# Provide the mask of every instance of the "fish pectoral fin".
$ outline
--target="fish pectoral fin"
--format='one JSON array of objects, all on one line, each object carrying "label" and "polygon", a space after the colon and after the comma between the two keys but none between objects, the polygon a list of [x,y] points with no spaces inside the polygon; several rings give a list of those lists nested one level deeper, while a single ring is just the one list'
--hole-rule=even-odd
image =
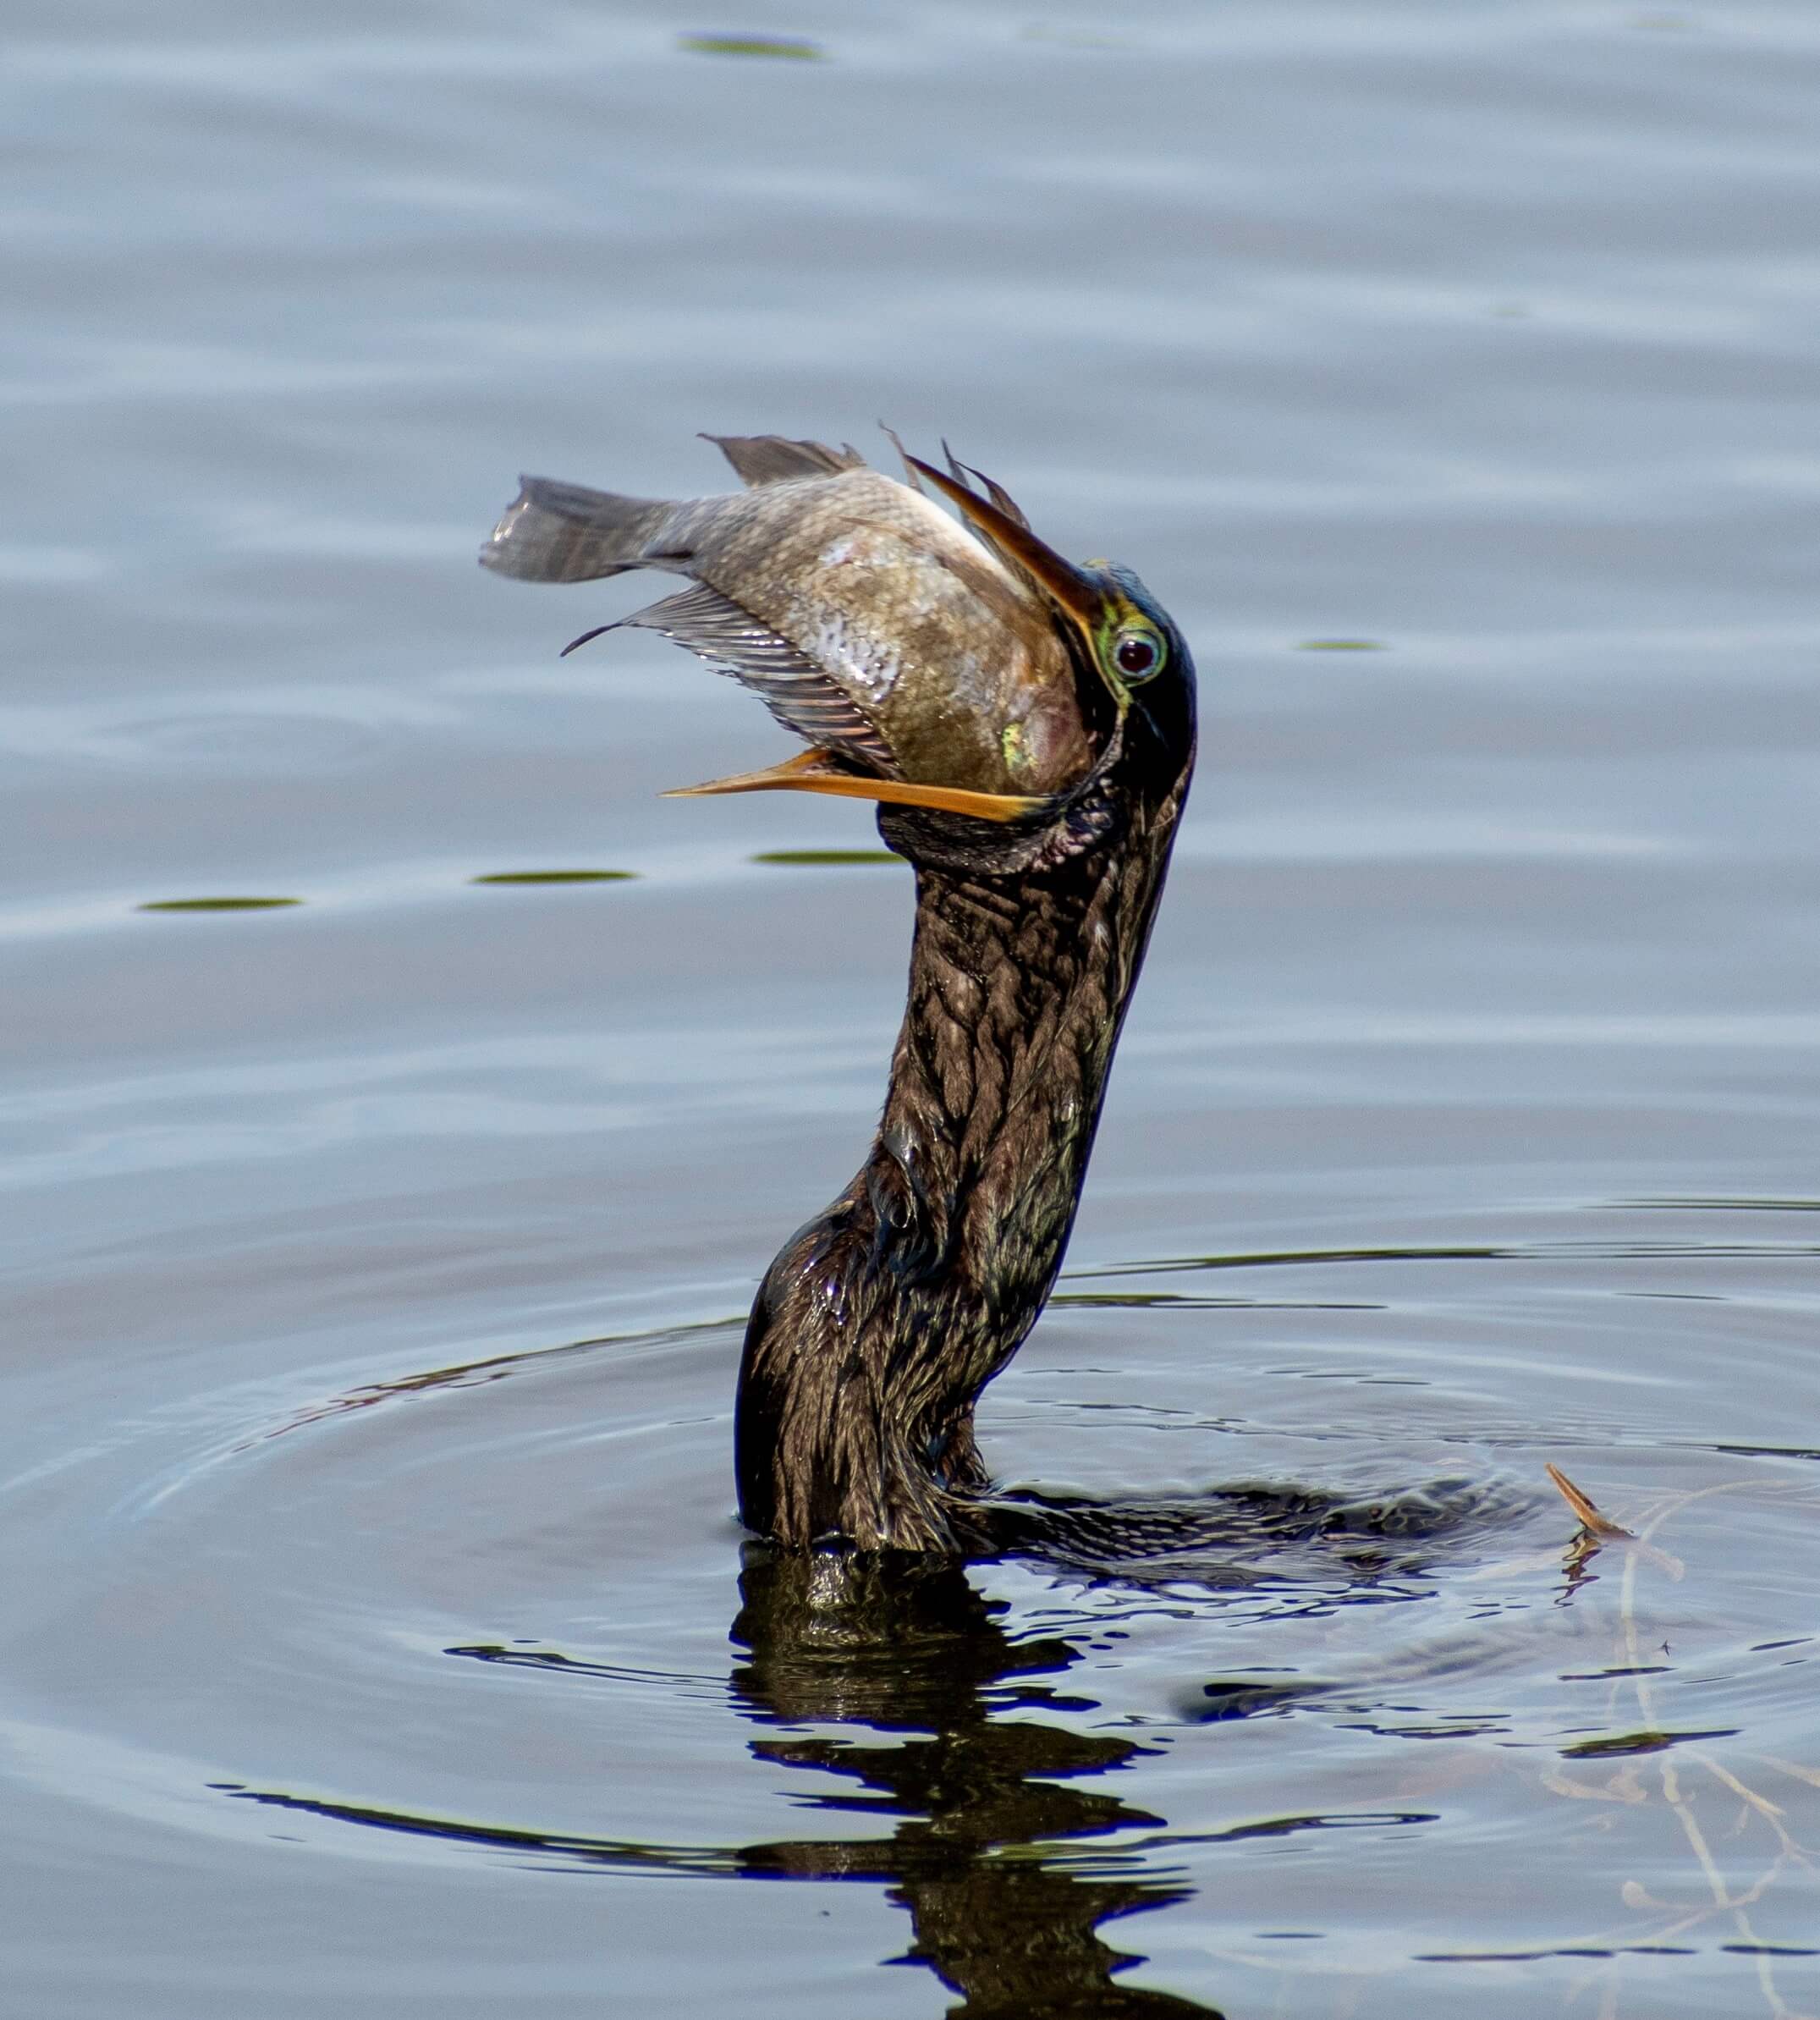
[{"label": "fish pectoral fin", "polygon": [[717,445],[745,484],[750,487],[794,478],[828,476],[866,466],[864,458],[849,444],[839,449],[816,442],[773,436],[719,436],[703,432],[701,438]]},{"label": "fish pectoral fin", "polygon": [[997,795],[919,783],[866,777],[842,769],[835,752],[817,748],[766,769],[672,790],[663,796],[703,796],[773,790],[801,790],[955,813],[1000,823],[1022,820],[1043,811],[1050,802],[1039,797]]},{"label": "fish pectoral fin", "polygon": [[897,771],[897,761],[886,741],[850,696],[822,668],[740,605],[705,584],[698,584],[620,620],[624,625],[651,629],[697,653],[718,670],[728,673],[756,692],[779,722],[811,744],[833,746],[887,773]]}]

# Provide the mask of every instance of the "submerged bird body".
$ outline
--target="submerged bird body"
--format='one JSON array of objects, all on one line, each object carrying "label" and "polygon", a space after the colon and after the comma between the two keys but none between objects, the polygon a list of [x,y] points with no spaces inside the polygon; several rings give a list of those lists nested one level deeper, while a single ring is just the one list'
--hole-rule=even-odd
[{"label": "submerged bird body", "polygon": [[[747,1327],[736,1409],[736,1470],[743,1520],[793,1549],[837,1537],[862,1549],[964,1551],[987,1478],[972,1431],[976,1396],[1021,1345],[1054,1283],[1074,1219],[1114,1048],[1146,944],[1194,761],[1194,670],[1179,632],[1135,578],[1117,569],[1075,569],[1042,545],[998,487],[910,465],[962,509],[979,542],[911,490],[817,447],[758,437],[726,446],[757,493],[669,506],[529,482],[481,559],[532,580],[576,580],[642,565],[679,568],[743,614],[749,663],[763,637],[780,641],[826,685],[819,714],[766,699],[817,751],[729,786],[769,785],[877,798],[883,839],[915,867],[918,902],[908,999],[880,1129],[862,1170],[830,1207],[790,1240],[767,1272]],[[843,554],[828,534],[828,486],[845,485],[860,526],[885,531]],[[852,641],[901,671],[883,704],[865,690]],[[637,619],[728,664],[725,642],[657,619],[663,605]],[[1044,727],[1038,774],[1006,763],[1034,718]],[[851,614],[834,644],[798,620],[809,605]],[[788,509],[767,526],[731,509],[762,500]]]}]

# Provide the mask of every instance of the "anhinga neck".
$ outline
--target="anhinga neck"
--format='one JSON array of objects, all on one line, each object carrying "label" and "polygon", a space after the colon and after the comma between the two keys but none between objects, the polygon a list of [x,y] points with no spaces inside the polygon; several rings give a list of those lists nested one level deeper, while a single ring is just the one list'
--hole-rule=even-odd
[{"label": "anhinga neck", "polygon": [[1119,1027],[1138,973],[1167,862],[1179,796],[1113,842],[1008,876],[948,862],[920,861],[908,999],[880,1129],[864,1167],[832,1207],[794,1237],[771,1266],[753,1308],[740,1374],[735,1446],[742,1519],[794,1548],[836,1533],[864,1548],[954,1549],[964,1537],[967,1497],[987,1484],[970,1423],[975,1398],[1025,1339],[1056,1278],[1075,1211]]}]

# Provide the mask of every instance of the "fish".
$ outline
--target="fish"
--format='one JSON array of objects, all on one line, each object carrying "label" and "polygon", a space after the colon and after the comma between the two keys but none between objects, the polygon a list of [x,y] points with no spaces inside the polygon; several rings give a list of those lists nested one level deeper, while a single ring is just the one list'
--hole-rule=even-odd
[{"label": "fish", "polygon": [[[622,627],[655,630],[745,684],[812,751],[773,771],[696,790],[748,790],[760,783],[801,786],[911,801],[979,811],[1043,805],[1080,783],[1096,761],[1090,694],[1046,583],[1052,558],[1003,488],[951,460],[948,476],[906,455],[907,483],[871,467],[855,450],[774,436],[712,437],[746,487],[739,493],[671,500],[626,496],[528,476],[480,552],[482,564],[507,576],[536,582],[582,582],[646,568],[686,577],[689,587],[573,641],[575,646]],[[919,488],[918,476],[963,508],[965,526]],[[863,781],[896,782],[877,792]]]}]

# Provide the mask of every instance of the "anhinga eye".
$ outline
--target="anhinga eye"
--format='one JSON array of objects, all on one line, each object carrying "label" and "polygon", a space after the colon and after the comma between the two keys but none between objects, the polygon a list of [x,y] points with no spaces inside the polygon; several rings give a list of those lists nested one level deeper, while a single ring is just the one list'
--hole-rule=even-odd
[{"label": "anhinga eye", "polygon": [[1121,630],[1115,638],[1113,658],[1121,674],[1129,680],[1140,682],[1153,676],[1160,669],[1163,658],[1163,642],[1150,628],[1132,626]]}]

